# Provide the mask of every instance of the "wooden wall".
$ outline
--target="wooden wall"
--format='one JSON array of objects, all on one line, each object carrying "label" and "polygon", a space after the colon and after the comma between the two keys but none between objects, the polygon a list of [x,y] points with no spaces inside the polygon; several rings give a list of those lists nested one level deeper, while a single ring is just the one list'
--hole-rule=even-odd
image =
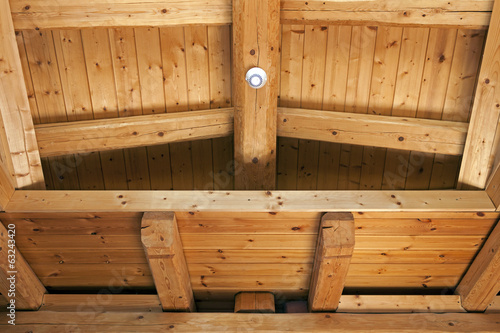
[{"label": "wooden wall", "polygon": [[[180,28],[138,28],[20,31],[17,36],[35,123],[44,123],[117,117],[164,112],[175,112],[231,106],[231,26],[200,26]],[[280,88],[280,106],[460,121],[468,121],[477,73],[485,37],[485,30],[472,30],[356,26],[319,26],[283,25]],[[233,189],[232,137],[187,143],[44,159],[43,163],[48,189]],[[460,157],[280,138],[278,154],[278,189],[446,189],[455,187]]]},{"label": "wooden wall", "polygon": [[[282,29],[282,48],[280,106],[399,116],[468,122],[478,68],[485,37],[485,31],[446,29],[355,26],[322,26],[284,25]],[[443,189],[454,188],[460,161],[458,157],[337,144],[283,138],[279,139],[278,189]]]},{"label": "wooden wall", "polygon": [[[198,26],[182,28],[134,28],[67,30],[34,30],[18,32],[17,37],[35,123],[45,123],[121,117],[145,114],[199,110],[231,106],[230,53],[230,26]],[[221,138],[194,142],[89,154],[84,154],[44,159],[43,164],[48,189],[220,189],[233,188],[232,169],[232,138]]]},{"label": "wooden wall", "polygon": [[[278,300],[306,297],[308,291],[321,213],[242,213],[176,213],[195,298],[199,301],[231,301],[237,291],[274,291]],[[346,283],[347,292],[365,292],[376,288],[417,290],[449,291],[455,287],[498,219],[500,213],[354,213],[356,226],[356,245]],[[7,214],[0,214],[0,220],[5,224],[16,223],[16,244],[39,278],[49,291],[56,292],[70,289],[94,292],[118,293],[128,291],[154,293],[154,284],[140,239],[141,213],[83,213]]]}]

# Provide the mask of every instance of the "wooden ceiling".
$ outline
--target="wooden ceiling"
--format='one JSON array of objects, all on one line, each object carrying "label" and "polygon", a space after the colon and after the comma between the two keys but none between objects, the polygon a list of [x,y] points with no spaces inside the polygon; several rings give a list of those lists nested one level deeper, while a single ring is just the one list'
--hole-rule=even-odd
[{"label": "wooden ceiling", "polygon": [[[500,276],[500,127],[500,2],[491,0],[457,1],[222,0],[110,1],[0,0],[0,298],[18,309],[15,328],[5,315],[0,326],[14,331],[161,331],[167,328],[194,331],[263,330],[330,331],[332,323],[347,331],[362,331],[379,323],[382,331],[498,331]],[[267,72],[268,83],[257,91],[246,85],[245,72],[256,65]],[[205,312],[267,312],[263,314],[161,314],[174,311]],[[277,314],[298,308],[327,314]],[[16,274],[15,297],[6,277]],[[16,250],[15,264],[11,264],[8,249]]]}]

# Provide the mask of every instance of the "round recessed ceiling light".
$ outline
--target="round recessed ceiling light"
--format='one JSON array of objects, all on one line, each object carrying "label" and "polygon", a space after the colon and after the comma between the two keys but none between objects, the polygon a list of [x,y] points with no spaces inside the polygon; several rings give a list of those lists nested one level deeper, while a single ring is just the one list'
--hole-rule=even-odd
[{"label": "round recessed ceiling light", "polygon": [[262,69],[258,67],[254,67],[249,70],[246,74],[246,80],[250,86],[251,87],[255,89],[258,89],[262,87],[266,84],[267,80],[267,76],[266,72]]}]

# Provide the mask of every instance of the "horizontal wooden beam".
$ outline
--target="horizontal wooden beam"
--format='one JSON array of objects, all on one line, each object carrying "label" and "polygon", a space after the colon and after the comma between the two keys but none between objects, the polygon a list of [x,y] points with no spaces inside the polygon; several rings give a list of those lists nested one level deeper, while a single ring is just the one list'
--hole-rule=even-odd
[{"label": "horizontal wooden beam", "polygon": [[0,293],[13,305],[15,310],[36,310],[41,306],[43,297],[46,292],[45,288],[15,245],[15,229],[7,229],[0,221]]},{"label": "horizontal wooden beam", "polygon": [[484,311],[494,299],[496,295],[500,292],[500,222],[491,233],[477,256],[456,289],[456,293],[461,296],[461,302],[463,307],[468,311]]},{"label": "horizontal wooden beam", "polygon": [[14,25],[17,30],[27,29],[108,27],[127,26],[162,26],[200,24],[231,24],[231,0],[212,0],[208,1],[200,0],[169,0],[165,1],[145,0],[110,0],[92,0],[84,1],[80,0],[70,1],[46,0],[32,0],[27,2],[20,0],[10,0]]},{"label": "horizontal wooden beam", "polygon": [[195,311],[195,303],[188,270],[174,212],[146,212],[142,218],[141,227],[141,239],[149,264],[154,280],[160,302],[164,311]]},{"label": "horizontal wooden beam", "polygon": [[351,213],[327,213],[322,218],[319,232],[314,264],[309,292],[308,303],[309,311],[334,311],[337,309],[344,287],[355,244],[355,230],[354,219]]},{"label": "horizontal wooden beam", "polygon": [[337,211],[335,212],[380,211],[407,212],[434,211],[488,212],[497,210],[486,193],[482,191],[83,191],[82,191],[16,191],[6,208],[6,212],[109,212],[126,211],[133,212],[156,211],[176,211],[265,212],[273,211],[314,212]]},{"label": "horizontal wooden beam", "polygon": [[[16,314],[16,326],[9,326],[9,332],[24,332],[31,331],[39,333],[76,330],[80,329],[86,332],[124,331],[143,332],[163,332],[167,328],[183,332],[229,332],[245,330],[255,331],[331,332],[332,329],[344,332],[420,332],[424,331],[441,332],[495,332],[500,330],[500,324],[497,313],[487,314],[456,313],[452,314],[342,314],[338,313],[274,314],[197,313],[96,313],[92,316],[88,313],[39,311],[34,313],[25,312]],[[4,321],[0,321],[0,327],[7,325]]]},{"label": "horizontal wooden beam", "polygon": [[[194,0],[170,0],[166,1],[148,0],[131,1],[127,0],[99,0],[79,1],[33,0],[28,2],[20,0],[10,0],[15,29],[74,28],[132,26],[156,26],[202,24],[231,24],[231,19],[232,0],[214,0],[210,1]],[[432,26],[441,27],[474,27],[483,28],[488,26],[493,0],[454,1],[442,0],[408,0],[404,1],[390,0],[369,1],[347,0],[281,0],[281,23],[320,24],[354,24]]]},{"label": "horizontal wooden beam", "polygon": [[411,118],[372,115],[287,108],[278,108],[278,136],[332,142],[408,150],[453,155],[461,155],[463,151],[468,127],[468,123]]},{"label": "horizontal wooden beam", "polygon": [[[464,313],[467,311],[461,307],[459,295],[342,295],[336,313]],[[98,294],[44,294],[43,303],[39,311],[77,312],[163,312],[157,295],[137,295],[115,294],[108,298],[104,298]],[[487,312],[500,312],[500,296],[496,296]],[[214,303],[214,310],[218,309]]]},{"label": "horizontal wooden beam", "polygon": [[233,108],[160,114],[108,119],[71,122],[37,125],[35,128],[41,156],[46,157],[57,156],[78,153],[82,153],[148,146],[170,143],[228,136],[233,133]]}]

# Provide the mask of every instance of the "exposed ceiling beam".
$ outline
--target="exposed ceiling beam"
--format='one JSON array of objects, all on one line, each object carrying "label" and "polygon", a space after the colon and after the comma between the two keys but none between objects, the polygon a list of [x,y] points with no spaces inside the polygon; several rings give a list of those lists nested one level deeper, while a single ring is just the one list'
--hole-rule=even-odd
[{"label": "exposed ceiling beam", "polygon": [[240,292],[235,297],[235,302],[234,313],[275,313],[275,298],[273,294],[269,292]]},{"label": "exposed ceiling beam", "polygon": [[15,191],[15,186],[13,180],[10,176],[6,167],[2,161],[0,161],[0,211],[3,211],[6,206],[10,200]]},{"label": "exposed ceiling beam", "polygon": [[454,155],[461,155],[463,151],[468,127],[467,123],[436,120],[383,116],[337,112],[284,108],[278,108],[278,123],[277,132],[278,136],[341,143],[380,147],[434,153]]},{"label": "exposed ceiling beam", "polygon": [[142,242],[155,284],[160,302],[164,311],[195,311],[195,303],[188,270],[174,212],[146,212],[142,218],[141,227],[141,238]]},{"label": "exposed ceiling beam", "polygon": [[5,166],[16,187],[26,189],[45,189],[42,167],[37,145],[25,82],[23,75],[21,61],[16,39],[8,0],[0,0],[0,151],[0,161],[2,158]]},{"label": "exposed ceiling beam", "polygon": [[491,19],[491,24],[489,28],[476,90],[468,134],[465,146],[458,182],[459,189],[484,189],[488,178],[492,170],[496,151],[500,147],[496,147],[495,136],[500,129],[500,64],[499,60],[500,56],[500,0],[496,0],[494,6]]},{"label": "exposed ceiling beam", "polygon": [[9,300],[10,304],[14,299],[14,310],[37,310],[42,304],[43,297],[46,292],[45,288],[15,245],[15,229],[8,229],[0,222],[0,293]]},{"label": "exposed ceiling beam", "polygon": [[500,164],[499,164],[488,182],[486,189],[487,194],[488,194],[493,202],[496,206],[498,211],[499,209],[500,211]]},{"label": "exposed ceiling beam", "polygon": [[484,311],[500,291],[500,223],[498,223],[488,238],[477,256],[456,289],[456,294],[460,295],[462,306],[468,311]]},{"label": "exposed ceiling beam", "polygon": [[98,305],[99,310],[103,312],[162,312],[162,310],[158,295],[122,294],[114,294],[110,297],[103,300],[102,294],[45,294],[43,298],[43,304],[39,311],[85,312],[91,312],[96,311],[96,305]]},{"label": "exposed ceiling beam", "polygon": [[[235,110],[234,119],[234,129],[235,169],[235,188],[243,190],[268,189],[274,189],[276,185],[276,128],[278,84],[278,71],[280,48],[279,0],[233,0],[233,98]],[[261,67],[267,74],[267,83],[259,89],[255,89],[249,86],[245,80],[246,72],[253,67]]]},{"label": "exposed ceiling beam", "polygon": [[[245,314],[237,315],[233,313],[97,313],[94,315],[84,315],[80,312],[37,312],[16,313],[16,329],[22,332],[31,331],[40,333],[80,329],[90,332],[115,331],[154,332],[160,332],[169,327],[178,331],[195,332],[232,332],[241,330],[274,332],[279,331],[308,332],[330,332],[334,330],[346,332],[420,332],[424,329],[433,332],[496,332],[500,330],[500,324],[497,313],[487,314],[464,313],[444,314],[348,314],[333,313],[329,314],[322,313],[290,314]],[[7,326],[2,322],[0,327]]]},{"label": "exposed ceiling beam", "polygon": [[337,309],[344,287],[355,243],[355,228],[353,215],[350,213],[327,213],[322,217],[320,226],[312,276],[308,300],[308,307],[310,311],[334,311]]},{"label": "exposed ceiling beam", "polygon": [[297,212],[323,212],[328,211],[347,212],[390,211],[394,212],[411,211],[456,211],[487,212],[496,210],[488,195],[483,191],[293,191],[122,191],[16,191],[6,208],[6,212],[107,212],[126,211],[133,212],[156,211],[177,211],[264,212],[292,211]]},{"label": "exposed ceiling beam", "polygon": [[38,125],[35,128],[41,155],[43,157],[111,150],[137,147],[221,137],[232,135],[234,123],[233,118],[233,108],[200,111],[169,113],[119,118]]},{"label": "exposed ceiling beam", "polygon": [[[232,23],[231,0],[214,0],[210,1],[194,0],[186,1],[179,0],[157,1],[146,0],[130,1],[107,1],[101,0],[77,1],[37,0],[28,2],[20,0],[10,0],[15,28],[19,30],[26,29],[75,28],[130,26],[158,26],[200,24],[228,24]],[[405,1],[389,0],[372,1],[344,0],[313,0],[309,1],[297,0],[281,0],[281,23],[320,24],[371,24],[376,25],[458,27],[484,28],[488,26],[494,0],[451,1],[445,0],[432,1],[428,0],[409,0]]]}]

